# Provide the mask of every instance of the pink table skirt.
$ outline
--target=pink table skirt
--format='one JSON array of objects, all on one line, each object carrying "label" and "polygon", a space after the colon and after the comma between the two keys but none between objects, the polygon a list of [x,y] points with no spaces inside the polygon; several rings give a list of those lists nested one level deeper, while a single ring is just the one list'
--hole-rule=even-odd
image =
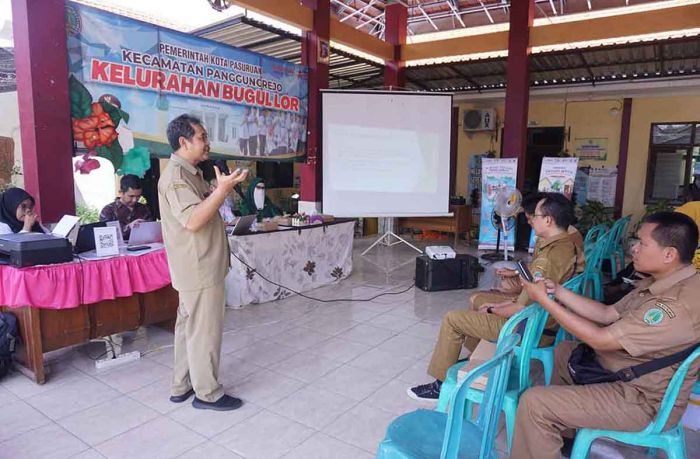
[{"label": "pink table skirt", "polygon": [[145,293],[163,288],[171,283],[165,250],[161,249],[141,256],[121,256],[102,260],[86,261],[18,269],[10,266],[0,266],[0,305],[14,307],[29,306],[41,308],[56,309],[74,308],[82,304],[89,304],[121,297],[128,297],[136,293]]}]

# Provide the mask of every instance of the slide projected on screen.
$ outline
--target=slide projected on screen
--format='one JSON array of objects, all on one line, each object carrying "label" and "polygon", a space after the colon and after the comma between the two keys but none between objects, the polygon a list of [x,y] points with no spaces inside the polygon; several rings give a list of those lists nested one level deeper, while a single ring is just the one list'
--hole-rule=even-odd
[{"label": "slide projected on screen", "polygon": [[444,94],[342,91],[323,91],[323,211],[338,216],[401,216],[444,215],[448,213],[449,193],[449,154],[452,96]]}]

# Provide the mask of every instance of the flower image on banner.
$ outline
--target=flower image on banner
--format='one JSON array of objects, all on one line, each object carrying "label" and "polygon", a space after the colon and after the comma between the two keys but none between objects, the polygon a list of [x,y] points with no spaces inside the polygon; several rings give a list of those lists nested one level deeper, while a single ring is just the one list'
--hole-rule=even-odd
[{"label": "flower image on banner", "polygon": [[302,66],[114,14],[80,4],[66,2],[66,18],[71,108],[76,155],[83,155],[82,171],[88,172],[95,167],[92,156],[108,158],[118,170],[122,165],[124,154],[135,147],[145,148],[153,155],[168,157],[172,152],[166,137],[167,123],[185,112],[201,119],[208,132],[212,157],[216,159],[293,160],[305,156],[308,94],[307,69]]},{"label": "flower image on banner", "polygon": [[[492,218],[495,198],[498,192],[502,189],[516,186],[517,166],[517,158],[496,159],[488,158],[482,158],[482,192],[480,222],[479,238],[478,249],[495,249],[497,245],[498,231],[492,222]],[[515,235],[515,230],[513,228],[508,231],[508,247],[511,251],[514,247]],[[504,235],[501,235],[501,250],[503,247]]]}]

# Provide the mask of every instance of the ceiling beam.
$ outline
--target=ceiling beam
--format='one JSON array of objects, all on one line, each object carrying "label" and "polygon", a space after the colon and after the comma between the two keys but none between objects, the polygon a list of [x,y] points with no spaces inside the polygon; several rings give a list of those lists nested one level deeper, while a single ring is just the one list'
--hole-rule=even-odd
[{"label": "ceiling beam", "polygon": [[[661,10],[637,12],[617,16],[597,18],[557,24],[547,24],[531,28],[530,33],[530,46],[537,47],[605,39],[689,29],[700,27],[700,4],[693,4]],[[461,37],[422,43],[415,43],[402,46],[402,58],[408,61],[464,55],[469,54],[507,51],[508,32],[504,31],[465,37]]]}]

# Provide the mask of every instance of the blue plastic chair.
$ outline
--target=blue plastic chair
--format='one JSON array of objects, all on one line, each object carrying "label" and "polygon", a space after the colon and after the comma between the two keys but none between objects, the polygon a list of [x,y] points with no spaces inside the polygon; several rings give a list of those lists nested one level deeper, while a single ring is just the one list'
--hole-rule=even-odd
[{"label": "blue plastic chair", "polygon": [[[531,352],[531,359],[539,360],[543,364],[545,382],[548,386],[550,383],[554,365],[554,348],[562,341],[572,339],[572,336],[567,333],[563,327],[559,327],[553,346],[541,347],[535,347]],[[575,293],[582,294],[584,286],[585,274],[582,273],[567,281],[563,286]],[[545,323],[548,318],[549,313],[545,312]]]},{"label": "blue plastic chair", "polygon": [[[538,303],[533,303],[511,317],[505,324],[499,334],[498,345],[509,336],[520,329],[521,325],[525,321],[522,333],[522,341],[516,352],[515,370],[511,375],[502,406],[506,421],[508,442],[509,448],[511,443],[515,424],[515,416],[520,395],[530,387],[530,359],[532,350],[538,343],[545,325],[547,313]],[[442,385],[436,410],[445,412],[457,386],[458,372],[467,362],[463,361],[455,364],[448,369],[445,380]],[[472,414],[472,403],[483,403],[484,397],[484,391],[470,387],[466,392],[467,413]]]},{"label": "blue plastic chair", "polygon": [[627,236],[627,227],[632,216],[627,216],[617,220],[611,228],[610,233],[611,235],[603,255],[605,259],[609,260],[610,264],[612,280],[616,278],[619,271],[623,270],[625,261],[624,252],[624,242]]},{"label": "blue plastic chair", "polygon": [[[381,459],[417,458],[423,459],[434,458],[446,459],[467,458],[489,459],[497,457],[494,447],[498,429],[499,414],[511,368],[515,345],[520,338],[517,334],[512,334],[499,341],[495,356],[487,362],[474,369],[458,384],[449,401],[450,408],[448,413],[430,410],[420,409],[403,415],[397,418],[388,426],[386,434],[378,448],[376,458]],[[474,423],[465,417],[466,397],[472,383],[485,374],[489,374],[483,404]]]},{"label": "blue plastic chair", "polygon": [[603,223],[594,226],[590,228],[586,234],[584,241],[584,250],[587,260],[589,255],[590,250],[594,247],[599,238],[605,234],[608,230],[608,225]]},{"label": "blue plastic chair", "polygon": [[603,280],[602,267],[604,255],[608,247],[609,241],[612,236],[612,230],[604,234],[599,236],[597,240],[586,254],[586,263],[583,274],[583,286],[579,293],[599,301],[603,301]]},{"label": "blue plastic chair", "polygon": [[625,432],[605,430],[580,429],[577,434],[570,459],[585,459],[588,455],[592,443],[595,439],[603,437],[612,439],[623,443],[651,448],[650,454],[654,455],[657,448],[664,449],[669,459],[687,459],[683,426],[679,423],[664,432],[664,430],[690,366],[700,355],[700,348],[698,348],[680,365],[671,380],[667,388],[656,417],[645,429],[639,432]]}]

